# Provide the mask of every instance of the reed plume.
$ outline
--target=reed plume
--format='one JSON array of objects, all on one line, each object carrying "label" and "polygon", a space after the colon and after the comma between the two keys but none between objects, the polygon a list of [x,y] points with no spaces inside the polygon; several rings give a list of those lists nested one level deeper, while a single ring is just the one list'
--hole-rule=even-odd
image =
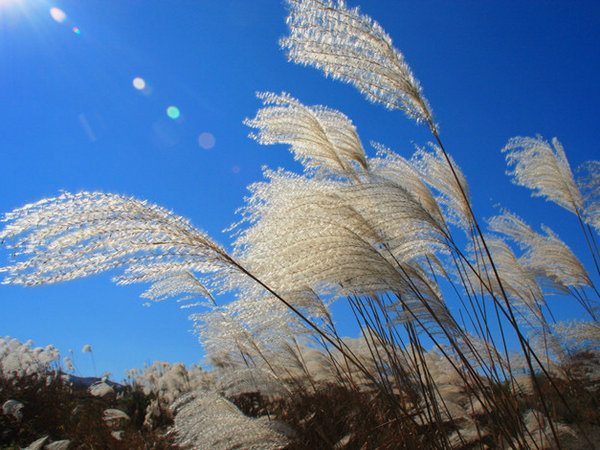
[{"label": "reed plume", "polygon": [[[7,224],[0,236],[15,253],[15,263],[1,269],[8,274],[3,283],[33,285],[68,280],[114,269],[123,270],[114,280],[121,284],[140,282],[151,284],[142,296],[154,302],[172,297],[204,309],[191,315],[196,331],[205,348],[211,376],[201,372],[194,382],[179,366],[150,369],[145,376],[158,398],[148,412],[151,417],[159,402],[174,401],[175,431],[179,444],[205,448],[280,448],[297,440],[307,445],[364,447],[368,442],[388,448],[468,448],[498,445],[517,448],[551,447],[572,438],[588,440],[580,421],[593,430],[600,422],[574,400],[580,389],[596,393],[600,370],[597,291],[592,277],[572,250],[547,226],[539,233],[514,214],[506,212],[489,220],[489,234],[484,234],[473,210],[467,178],[443,146],[428,103],[404,58],[378,23],[337,0],[288,0],[290,34],[280,41],[290,60],[323,70],[326,75],[355,85],[368,99],[428,125],[435,140],[406,158],[376,143],[377,157],[367,156],[352,120],[342,113],[322,105],[307,106],[288,94],[258,93],[263,105],[254,118],[243,122],[253,130],[250,136],[262,145],[284,144],[304,167],[303,173],[264,169],[264,180],[251,185],[239,221],[230,228],[235,240],[230,254],[184,219],[163,208],[128,197],[99,193],[68,194],[27,205],[6,215]],[[599,229],[599,161],[586,163],[587,174],[576,183],[560,142],[517,136],[504,147],[512,181],[578,215],[597,269],[599,257],[592,228]],[[358,406],[365,401],[376,410],[367,416],[377,422],[362,435],[343,423],[328,436],[316,424],[317,443],[284,432],[280,421],[254,417],[258,412],[291,420],[295,414],[284,405],[326,401],[314,410],[327,410],[337,395]],[[547,297],[557,294],[576,300],[593,320],[556,324]],[[340,336],[333,312],[335,302],[344,302],[361,333],[354,339]],[[317,412],[292,422],[297,429],[306,431]],[[219,306],[214,296],[228,293],[234,300]],[[242,400],[249,395],[257,401],[250,407]],[[521,352],[512,352],[511,339],[518,344]]]}]

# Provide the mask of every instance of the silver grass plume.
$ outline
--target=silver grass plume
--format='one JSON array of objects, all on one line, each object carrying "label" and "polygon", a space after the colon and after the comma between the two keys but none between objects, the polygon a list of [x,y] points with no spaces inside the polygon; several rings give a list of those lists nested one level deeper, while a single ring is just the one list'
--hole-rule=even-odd
[{"label": "silver grass plume", "polygon": [[369,164],[372,176],[390,181],[402,187],[413,196],[438,224],[441,231],[447,227],[441,208],[433,194],[414,165],[414,161],[410,161],[378,143],[372,143],[372,145],[377,151],[377,158],[373,158],[369,159]]},{"label": "silver grass plume", "polygon": [[587,286],[592,287],[592,282],[587,272],[582,264],[565,243],[547,227],[541,226],[546,235],[537,233],[516,215],[509,212],[504,213],[489,220],[490,229],[513,240],[525,252],[520,258],[521,263],[527,268],[534,271],[537,277],[551,282],[552,287],[568,291],[567,287]]},{"label": "silver grass plume", "polygon": [[294,292],[298,286],[308,286],[320,295],[333,294],[339,295],[368,294],[393,290],[403,284],[398,271],[398,263],[413,262],[420,257],[446,249],[437,223],[413,197],[399,186],[384,181],[352,184],[329,180],[310,179],[283,172],[267,172],[268,182],[252,185],[252,194],[243,210],[248,227],[241,232],[235,244],[236,254],[242,263],[279,292]]},{"label": "silver grass plume", "polygon": [[[504,240],[490,237],[486,237],[486,242],[491,254],[501,283],[515,312],[519,313],[516,318],[527,328],[538,327],[544,323],[544,318],[541,308],[544,304],[544,295],[536,277],[538,272],[525,265],[514,253],[511,247]],[[473,266],[478,272],[478,276],[466,271],[465,275],[472,279],[470,284],[477,286],[480,279],[485,280],[490,286],[494,295],[502,296],[500,285],[497,278],[487,276],[491,271],[490,263],[486,263],[483,267]],[[485,261],[479,263],[485,264]]]},{"label": "silver grass plume", "polygon": [[[572,321],[570,322],[559,322],[554,325],[554,328],[564,341],[569,344],[568,347],[578,349],[588,349],[600,356],[600,325],[598,322],[584,321]],[[596,369],[600,371],[600,366]],[[600,373],[598,373],[600,379]]]},{"label": "silver grass plume", "polygon": [[193,280],[186,274],[193,272],[204,274],[227,273],[233,270],[234,265],[224,250],[184,219],[156,205],[123,196],[111,194],[82,192],[77,194],[64,193],[58,197],[44,200],[24,206],[6,215],[7,226],[0,233],[0,239],[7,241],[19,261],[0,270],[9,273],[3,283],[34,285],[69,280],[121,267],[125,268],[125,273],[116,279],[119,283],[148,282],[155,284],[146,293],[147,297],[155,299],[174,294],[210,295],[199,280]]},{"label": "silver grass plume", "polygon": [[[578,444],[578,436],[575,430],[566,424],[554,421],[545,414],[536,410],[529,410],[524,413],[523,420],[526,430],[524,436],[525,440],[524,444],[526,448],[552,449],[569,448],[581,448]],[[516,439],[509,443],[510,447],[517,448],[523,448],[523,444]],[[555,442],[557,434],[559,443]],[[554,427],[554,432],[551,428]]]},{"label": "silver grass plume", "polygon": [[425,122],[435,131],[431,109],[427,101],[423,96],[421,86],[412,73],[403,56],[393,45],[390,37],[377,22],[365,15],[359,14],[358,8],[348,9],[343,1],[319,0],[288,0],[290,14],[287,21],[291,34],[280,41],[280,46],[286,50],[289,60],[304,65],[311,65],[324,71],[326,75],[354,85],[372,102],[379,102],[389,109],[399,109],[418,122]]},{"label": "silver grass plume", "polygon": [[442,211],[447,222],[460,226],[463,230],[468,231],[473,221],[472,212],[469,203],[469,188],[465,177],[460,169],[450,156],[445,154],[440,147],[430,143],[433,153],[420,148],[413,154],[410,163],[419,173],[423,181],[429,185],[438,195],[436,199],[438,204],[442,207]]},{"label": "silver grass plume", "polygon": [[[203,283],[195,276],[191,272],[178,270],[173,271],[167,266],[162,275],[158,275],[151,279],[157,280],[140,296],[155,302],[161,301],[179,296],[177,302],[182,303],[182,308],[188,308],[196,306],[214,304],[213,296]],[[196,298],[207,299],[212,302],[202,301],[196,301],[193,303],[183,303]],[[126,278],[118,284],[126,284],[130,281]]]},{"label": "silver grass plume", "polygon": [[272,355],[287,342],[302,331],[295,318],[286,307],[269,295],[254,296],[249,292],[246,296],[240,296],[234,301],[206,312],[197,313],[191,316],[195,324],[195,330],[204,346],[207,356],[213,365],[269,365],[275,376],[281,375],[277,370],[277,357]]},{"label": "silver grass plume", "polygon": [[541,196],[557,204],[578,215],[585,209],[582,195],[575,181],[563,148],[561,144],[556,138],[552,138],[552,146],[539,135],[535,138],[531,137],[517,137],[510,139],[507,145],[501,150],[506,153],[507,166],[514,167],[506,173],[512,176],[514,183],[534,190],[533,196]]},{"label": "silver grass plume", "polygon": [[289,440],[284,435],[273,430],[274,425],[271,420],[264,418],[251,418],[244,415],[237,407],[215,392],[207,391],[195,391],[183,396],[172,405],[175,415],[174,425],[171,432],[175,437],[176,443],[184,448],[205,449],[226,449],[241,448],[271,450],[285,447]]},{"label": "silver grass plume", "polygon": [[585,210],[585,221],[595,228],[598,233],[600,233],[600,161],[586,161],[577,171],[586,173],[578,178],[578,185],[584,194]]},{"label": "silver grass plume", "polygon": [[28,341],[24,343],[14,338],[0,336],[0,373],[4,377],[8,379],[15,377],[29,376],[35,374],[39,376],[51,376],[55,369],[57,369],[61,358],[60,352],[52,345],[42,348],[43,347],[32,348],[33,341]]},{"label": "silver grass plume", "polygon": [[[249,365],[230,365],[215,370],[217,375],[217,381],[216,386],[219,392],[230,398],[237,395],[252,392],[260,392],[262,396],[273,398],[281,398],[286,395],[290,395],[290,389],[287,385],[291,386],[296,379],[302,380],[304,374],[291,370],[292,377],[287,379],[278,378],[268,366],[263,364],[263,366]],[[269,353],[269,357],[273,356]]]},{"label": "silver grass plume", "polygon": [[[215,383],[213,371],[205,371],[200,367],[193,364],[188,368],[183,364],[179,363],[171,364],[166,362],[156,361],[151,365],[145,365],[143,369],[131,369],[127,372],[133,386],[143,391],[145,395],[152,395],[156,401],[155,405],[167,410],[171,404],[184,394],[196,390],[214,388]],[[154,408],[148,407],[147,413]],[[156,414],[161,414],[155,409]],[[150,419],[152,414],[146,417]]]},{"label": "silver grass plume", "polygon": [[254,119],[247,119],[243,122],[248,126],[259,130],[249,135],[262,144],[289,144],[294,155],[307,169],[321,173],[331,173],[355,178],[357,167],[352,163],[357,163],[362,170],[367,171],[367,163],[363,148],[352,122],[342,113],[323,106],[306,106],[287,94],[259,93],[258,96],[266,107],[260,109]]},{"label": "silver grass plume", "polygon": [[[275,173],[267,171],[265,175],[269,181],[255,184],[249,189],[253,192],[242,211],[244,218],[238,225],[249,224],[244,230],[239,230],[235,246],[235,257],[246,267],[287,299],[303,298],[304,292],[314,292],[320,297],[333,299],[346,296],[375,296],[381,293],[392,292],[397,296],[390,311],[399,322],[419,322],[419,331],[430,325],[432,332],[443,334],[442,329],[452,330],[456,327],[446,307],[436,282],[420,267],[424,259],[435,259],[435,253],[447,252],[446,231],[439,217],[434,217],[421,203],[418,195],[414,195],[403,186],[372,171],[371,180],[358,183],[347,183],[336,180],[304,177],[281,171]],[[307,309],[311,305],[298,305]]]}]

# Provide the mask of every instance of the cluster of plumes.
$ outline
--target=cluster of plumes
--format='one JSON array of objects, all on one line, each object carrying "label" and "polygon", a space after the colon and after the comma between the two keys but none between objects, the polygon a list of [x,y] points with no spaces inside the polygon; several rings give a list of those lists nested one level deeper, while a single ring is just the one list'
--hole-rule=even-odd
[{"label": "cluster of plumes", "polygon": [[360,14],[358,8],[348,9],[343,1],[319,0],[288,0],[290,14],[287,21],[291,34],[280,41],[282,48],[287,51],[288,58],[292,61],[300,64],[313,66],[324,71],[326,75],[354,85],[371,101],[381,103],[389,109],[398,109],[419,122],[425,122],[434,130],[432,112],[427,100],[423,97],[421,86],[412,73],[403,56],[393,45],[390,37],[377,22],[365,15]]},{"label": "cluster of plumes", "polygon": [[[288,144],[307,170],[301,175],[283,171],[265,171],[265,181],[254,184],[236,229],[233,258],[182,219],[163,209],[130,198],[96,193],[68,194],[25,207],[8,215],[3,237],[17,240],[13,247],[31,258],[7,268],[10,283],[37,284],[69,279],[118,267],[126,268],[119,282],[145,281],[153,284],[143,296],[153,299],[175,297],[212,299],[205,282],[206,274],[217,274],[217,288],[236,293],[236,301],[191,315],[214,371],[212,378],[201,372],[194,380],[182,365],[154,365],[136,379],[158,398],[147,408],[147,424],[175,401],[177,440],[182,443],[199,442],[198,427],[190,418],[206,409],[206,398],[257,391],[270,398],[280,398],[298,388],[316,390],[330,382],[372,390],[378,384],[393,395],[402,395],[426,378],[435,388],[411,402],[409,412],[422,425],[453,421],[461,427],[446,439],[458,445],[476,441],[492,432],[477,424],[477,417],[494,406],[467,393],[469,382],[488,384],[464,368],[470,365],[490,375],[498,364],[516,371],[528,369],[523,359],[500,354],[492,340],[466,336],[447,307],[437,278],[462,283],[468,295],[507,296],[523,327],[532,337],[532,345],[543,357],[546,370],[558,376],[572,346],[563,328],[548,326],[543,310],[548,292],[574,293],[593,286],[592,279],[568,247],[546,227],[542,236],[510,212],[490,220],[490,229],[496,236],[487,240],[499,277],[491,277],[492,268],[474,248],[470,260],[458,253],[453,234],[454,226],[468,235],[472,223],[466,179],[454,162],[452,173],[440,148],[418,149],[409,160],[377,144],[378,157],[367,158],[352,123],[340,113],[319,106],[307,107],[286,95],[266,94],[267,104],[248,125],[258,129],[254,136],[259,142]],[[329,305],[342,297],[351,302],[366,335],[355,341],[337,338]],[[220,397],[224,413],[234,426],[255,429],[249,436],[274,447],[280,438],[262,421],[250,420]],[[412,347],[401,347],[399,330],[406,328],[432,339],[447,353],[420,353]],[[330,347],[280,301],[282,297],[326,333],[338,346]],[[533,385],[505,371],[516,393],[533,395]],[[597,359],[589,359],[584,375],[595,383],[599,366]],[[465,266],[446,269],[449,259],[463,256]],[[597,348],[598,340],[591,327],[586,348]],[[388,323],[378,330],[371,314],[380,314]],[[217,438],[221,423],[211,422]],[[443,406],[433,412],[426,406],[433,403]],[[297,121],[302,124],[295,133],[291,124]],[[206,440],[208,448],[222,441]],[[454,372],[453,383],[442,381]],[[445,369],[436,371],[441,357]],[[223,446],[231,445],[231,437],[226,437]],[[588,298],[589,312],[596,308]]]},{"label": "cluster of plumes", "polygon": [[144,424],[150,427],[164,414],[172,415],[171,405],[182,396],[190,392],[211,389],[214,384],[214,376],[203,370],[200,366],[192,365],[188,368],[182,363],[171,364],[166,362],[155,361],[152,365],[146,366],[142,369],[131,369],[126,372],[130,384],[136,389],[141,390],[144,394],[153,397],[146,409]]},{"label": "cluster of plumes", "polygon": [[[405,283],[398,266],[446,251],[448,234],[446,222],[440,209],[456,211],[457,217],[464,201],[449,170],[444,170],[439,154],[419,150],[412,161],[408,161],[389,151],[380,158],[367,159],[353,127],[341,113],[329,111],[330,117],[339,116],[338,130],[348,128],[346,148],[339,145],[337,136],[316,121],[304,123],[292,141],[280,128],[280,122],[297,122],[298,110],[323,111],[323,106],[301,107],[297,100],[286,105],[289,96],[271,94],[269,98],[280,102],[276,114],[270,106],[259,111],[256,118],[246,123],[260,130],[254,135],[260,143],[289,143],[296,154],[301,152],[307,173],[299,175],[283,171],[265,171],[266,181],[250,186],[251,195],[242,211],[244,218],[238,225],[240,234],[235,243],[235,255],[246,267],[279,293],[309,288],[318,294],[369,294],[402,289]],[[314,165],[325,154],[329,155],[319,168],[319,176],[314,176]],[[443,201],[437,202],[428,184],[438,191]],[[414,267],[407,267],[406,271],[411,272]]]},{"label": "cluster of plumes", "polygon": [[[171,297],[199,301],[206,309],[191,316],[213,370],[210,376],[200,369],[160,363],[148,368],[134,380],[156,396],[145,420],[172,404],[178,442],[200,448],[229,448],[238,445],[266,448],[284,446],[288,439],[274,428],[277,422],[245,416],[224,397],[255,391],[271,399],[291,394],[296,389],[315,391],[331,382],[388,396],[405,418],[420,426],[435,426],[441,447],[468,445],[503,433],[507,446],[530,447],[538,435],[549,441],[576,432],[550,419],[543,403],[523,416],[511,398],[541,396],[532,372],[568,380],[574,373],[564,368],[576,350],[590,356],[577,366],[578,376],[595,386],[600,370],[597,291],[589,274],[571,250],[546,226],[540,234],[510,212],[489,220],[490,236],[483,236],[472,213],[466,178],[440,143],[417,149],[409,160],[376,143],[377,157],[368,158],[351,119],[325,106],[307,106],[287,94],[262,93],[264,107],[245,124],[255,129],[251,136],[262,144],[286,144],[305,169],[303,174],[265,170],[265,180],[252,185],[240,221],[232,227],[236,237],[231,256],[185,220],[164,209],[132,198],[100,193],[65,194],[20,208],[6,215],[7,227],[0,233],[16,254],[17,262],[1,270],[8,273],[5,282],[32,285],[66,280],[123,267],[118,283],[146,282],[152,285],[142,296],[155,301]],[[406,62],[377,23],[340,3],[327,0],[290,0],[290,36],[281,41],[293,61],[318,67],[334,77],[356,85],[368,98],[427,123],[438,138],[429,107]],[[599,229],[600,161],[585,164],[588,175],[576,183],[561,145],[555,138],[551,145],[539,138],[513,138],[504,149],[515,182],[579,215],[587,241],[593,243],[592,227]],[[546,298],[557,292],[580,303],[592,320],[575,325],[551,323]],[[357,340],[339,337],[330,306],[335,301],[347,301],[363,333]],[[453,286],[460,308],[450,311],[440,285]],[[509,355],[505,339],[515,336],[523,348],[523,355]],[[234,293],[235,301],[217,307],[212,293]],[[489,393],[505,382],[508,398]],[[501,335],[504,349],[498,349],[493,333]],[[437,351],[424,351],[424,342],[432,342]]]},{"label": "cluster of plumes", "polygon": [[[232,396],[239,393],[258,391],[262,386],[266,393],[267,387],[262,383],[252,385],[244,384],[242,380],[245,376],[256,378],[258,371],[235,372],[233,365],[228,366],[228,371],[222,366],[207,372],[195,364],[188,368],[181,363],[171,364],[164,362],[156,362],[142,370],[134,369],[127,372],[131,384],[154,398],[146,408],[145,425],[152,427],[164,414],[175,418],[174,423],[169,432],[177,444],[183,448],[229,449],[238,446],[242,448],[282,448],[289,442],[281,430],[286,430],[285,426],[266,417],[255,419],[247,417],[233,404],[224,397],[225,394]],[[226,380],[227,375],[238,377],[239,383]]]},{"label": "cluster of plumes", "polygon": [[125,412],[119,409],[113,408],[108,408],[103,411],[102,418],[107,427],[111,430],[111,436],[118,441],[122,440],[124,432],[123,427],[132,419]]},{"label": "cluster of plumes", "polygon": [[0,375],[6,378],[21,377],[32,375],[45,375],[55,372],[59,369],[60,361],[60,352],[52,345],[45,347],[38,347],[32,348],[33,342],[29,341],[23,343],[14,338],[0,336]]}]

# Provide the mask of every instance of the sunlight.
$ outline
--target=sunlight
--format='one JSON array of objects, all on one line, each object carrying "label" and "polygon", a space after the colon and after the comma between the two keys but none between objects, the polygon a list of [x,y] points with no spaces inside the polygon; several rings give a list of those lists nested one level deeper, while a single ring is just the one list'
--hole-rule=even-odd
[{"label": "sunlight", "polygon": [[61,23],[65,21],[67,17],[66,13],[60,9],[56,7],[52,7],[49,11],[51,16],[56,22]]},{"label": "sunlight", "polygon": [[0,13],[2,13],[5,11],[10,11],[14,7],[19,7],[19,9],[23,9],[22,5],[23,1],[24,0],[0,0]]}]

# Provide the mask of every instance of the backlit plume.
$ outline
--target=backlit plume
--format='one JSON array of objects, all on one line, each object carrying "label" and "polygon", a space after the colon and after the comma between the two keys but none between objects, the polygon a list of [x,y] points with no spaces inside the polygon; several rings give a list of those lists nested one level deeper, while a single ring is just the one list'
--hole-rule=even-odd
[{"label": "backlit plume", "polygon": [[560,142],[554,137],[551,145],[540,136],[534,137],[516,137],[511,139],[502,151],[506,153],[506,158],[508,165],[514,168],[507,173],[513,177],[514,183],[534,190],[533,196],[541,196],[556,203],[572,212],[576,213],[584,210],[583,198],[575,181],[563,148]]},{"label": "backlit plume", "polygon": [[427,101],[423,96],[421,86],[412,73],[403,56],[393,45],[390,37],[377,22],[365,15],[359,14],[358,8],[348,9],[343,1],[317,0],[289,0],[290,15],[287,20],[291,35],[281,40],[281,46],[285,49],[290,60],[305,65],[311,65],[324,71],[327,76],[353,84],[372,102],[379,102],[389,109],[400,109],[419,122],[424,122],[435,129],[431,110]]},{"label": "backlit plume", "polygon": [[116,279],[121,283],[144,282],[160,282],[147,296],[151,298],[161,297],[166,277],[190,271],[206,274],[231,269],[230,260],[223,250],[203,233],[191,226],[189,222],[160,207],[119,195],[83,192],[76,194],[65,193],[58,197],[27,205],[6,215],[5,220],[8,224],[0,234],[0,239],[6,240],[14,251],[18,262],[1,269],[9,274],[3,282],[32,285],[69,280],[116,268],[126,267],[125,273]]},{"label": "backlit plume", "polygon": [[280,95],[269,93],[262,93],[257,95],[266,106],[259,110],[255,118],[244,122],[248,126],[259,129],[258,133],[249,135],[262,144],[289,144],[294,155],[309,170],[339,174],[348,177],[355,177],[354,172],[360,168],[366,171],[367,165],[364,151],[352,122],[342,113],[323,106],[305,106],[297,100],[284,93]]}]

